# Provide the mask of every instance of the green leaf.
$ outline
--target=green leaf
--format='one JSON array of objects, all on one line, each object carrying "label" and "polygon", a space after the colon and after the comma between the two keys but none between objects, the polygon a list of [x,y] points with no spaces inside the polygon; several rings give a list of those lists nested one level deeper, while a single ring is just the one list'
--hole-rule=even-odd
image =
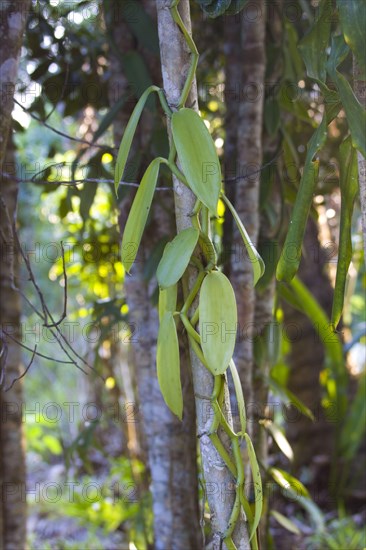
[{"label": "green leaf", "polygon": [[248,0],[231,0],[231,4],[230,5],[225,12],[225,15],[234,15],[240,12],[245,6]]},{"label": "green leaf", "polygon": [[157,373],[159,385],[164,399],[170,410],[181,420],[183,412],[183,400],[180,376],[180,368],[179,345],[174,318],[171,312],[164,313],[159,329],[157,347]]},{"label": "green leaf", "polygon": [[163,317],[166,312],[170,312],[172,313],[176,311],[177,301],[177,284],[171,286],[166,289],[159,289],[159,321],[161,322]]},{"label": "green leaf", "polygon": [[[121,56],[124,74],[125,74],[136,98],[140,98],[147,89],[152,86],[152,80],[147,66],[141,54],[136,51],[129,51]],[[147,103],[147,106],[151,112],[154,110],[156,106],[155,101],[150,98]]]},{"label": "green leaf", "polygon": [[246,429],[246,414],[244,397],[241,383],[237,369],[233,360],[230,360],[230,369],[234,385],[237,403],[238,408],[241,427],[241,435],[244,436]]},{"label": "green leaf", "polygon": [[237,310],[235,296],[230,282],[223,273],[215,271],[208,273],[204,280],[200,291],[199,306],[199,326],[203,353],[209,368],[214,375],[223,374],[228,367],[233,355],[235,345],[237,326]]},{"label": "green leaf", "polygon": [[221,186],[221,169],[215,146],[211,136],[202,119],[193,109],[183,108],[172,114],[172,129],[173,137],[182,169],[190,187],[195,194],[209,209],[215,217],[217,214],[217,207]]},{"label": "green leaf", "polygon": [[366,376],[363,372],[358,382],[358,386],[356,394],[351,404],[344,424],[341,431],[339,449],[342,456],[348,461],[352,460],[356,453],[363,439],[366,428],[366,424],[365,420],[366,416]]},{"label": "green leaf", "polygon": [[120,182],[123,176],[133,139],[138,123],[146,102],[149,96],[153,92],[158,92],[159,88],[155,86],[151,86],[143,93],[135,107],[125,130],[119,149],[116,162],[114,182],[116,194],[117,193]]},{"label": "green leaf", "polygon": [[127,24],[142,46],[150,52],[159,55],[159,42],[156,24],[144,8],[143,4],[141,2],[134,0],[125,0],[117,5],[121,10],[123,17]]},{"label": "green leaf", "polygon": [[329,74],[334,81],[336,86],[345,111],[348,124],[351,132],[352,140],[354,147],[360,151],[366,159],[366,111],[357,99],[349,83],[346,79],[337,69],[339,65],[345,58],[349,50],[348,46],[344,42],[343,36],[337,36],[332,38],[332,45],[331,54],[327,66]]},{"label": "green leaf", "polygon": [[207,14],[209,17],[214,18],[219,17],[219,16],[224,14],[229,7],[231,3],[231,0],[213,0],[208,6],[206,2],[205,4],[201,6],[205,14]]},{"label": "green leaf", "polygon": [[151,162],[144,175],[138,189],[129,214],[123,235],[122,244],[122,262],[127,272],[129,272],[135,260],[150,209],[158,177],[160,164],[163,159],[157,158]]},{"label": "green leaf", "polygon": [[315,161],[305,165],[294,207],[292,213],[289,228],[276,270],[276,276],[278,281],[291,281],[296,274],[300,265],[302,243],[305,231],[306,224],[318,178],[319,166],[319,162]]},{"label": "green leaf", "polygon": [[299,480],[292,476],[287,472],[281,469],[271,467],[268,471],[271,475],[276,483],[282,488],[287,490],[289,489],[294,492],[299,496],[303,496],[310,499],[310,494],[306,488]]},{"label": "green leaf", "polygon": [[252,264],[253,272],[253,281],[254,287],[259,279],[264,273],[265,269],[264,263],[261,257],[252,243],[248,234],[236,211],[234,207],[226,196],[226,195],[222,193],[222,198],[232,214],[240,233],[247,251],[250,260]]},{"label": "green leaf", "polygon": [[345,41],[353,52],[359,66],[363,72],[363,77],[366,77],[366,35],[365,31],[366,27],[366,6],[365,2],[358,0],[337,0],[337,5],[339,13],[341,25]]},{"label": "green leaf", "polygon": [[333,9],[331,0],[322,0],[320,4],[319,15],[310,30],[300,42],[298,46],[300,50],[306,66],[308,76],[318,81],[325,83],[326,75],[327,48],[329,42],[331,26],[331,17]]},{"label": "green leaf", "polygon": [[254,487],[255,497],[255,504],[254,521],[251,527],[250,540],[251,540],[259,524],[261,518],[263,505],[263,497],[262,482],[259,467],[256,456],[254,448],[251,440],[248,434],[244,434],[245,439],[247,444],[247,448],[250,465]]},{"label": "green leaf", "polygon": [[274,422],[266,420],[266,421],[259,422],[269,431],[279,448],[286,457],[291,461],[293,461],[294,457],[293,451],[287,439],[284,434],[278,426]]},{"label": "green leaf", "polygon": [[274,394],[279,396],[286,406],[292,405],[297,409],[305,416],[314,422],[315,418],[311,410],[287,388],[278,383],[277,381],[270,377],[268,380],[268,384],[271,390]]},{"label": "green leaf", "polygon": [[352,146],[351,139],[347,138],[340,146],[340,176],[341,206],[338,259],[336,279],[331,318],[332,325],[336,328],[340,320],[343,308],[345,288],[347,275],[352,256],[352,217],[354,204],[358,191],[358,166],[356,150]]},{"label": "green leaf", "polygon": [[297,535],[300,535],[301,533],[297,526],[290,520],[285,516],[279,512],[275,510],[271,510],[270,513],[276,520],[280,525],[290,532],[291,532]]},{"label": "green leaf", "polygon": [[178,282],[183,275],[188,265],[193,252],[197,244],[199,236],[199,230],[195,228],[191,227],[180,232],[171,242],[166,245],[162,258],[157,269],[157,278],[160,288],[166,288]]}]

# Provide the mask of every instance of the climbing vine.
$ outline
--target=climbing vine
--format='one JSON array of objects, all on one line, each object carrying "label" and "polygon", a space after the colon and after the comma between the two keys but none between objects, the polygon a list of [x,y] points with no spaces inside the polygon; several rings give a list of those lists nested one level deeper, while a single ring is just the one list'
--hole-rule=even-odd
[{"label": "climbing vine", "polygon": [[[218,269],[216,252],[211,237],[211,217],[217,217],[218,202],[220,197],[234,217],[253,267],[254,285],[264,272],[264,263],[252,244],[241,220],[222,189],[222,180],[220,164],[212,138],[202,119],[197,112],[185,106],[196,72],[198,60],[198,51],[192,38],[184,25],[177,8],[179,0],[174,0],[170,8],[172,17],[182,32],[191,54],[191,64],[177,107],[173,109],[168,105],[163,90],[156,86],[151,86],[143,93],[132,114],[122,139],[116,163],[115,176],[116,193],[123,175],[135,131],[146,103],[151,93],[156,93],[167,117],[171,120],[172,142],[168,158],[157,157],[152,161],[145,172],[129,213],[122,240],[122,263],[129,273],[136,257],[151,206],[161,164],[166,165],[175,176],[194,193],[196,200],[191,216],[191,227],[182,231],[166,246],[156,273],[159,286],[159,318],[160,322],[157,346],[157,376],[164,400],[173,413],[181,419],[183,412],[183,401],[180,374],[179,346],[177,326],[181,322],[194,352],[202,363],[214,375],[214,387],[211,397],[213,420],[207,434],[235,480],[236,495],[226,530],[220,535],[229,550],[235,548],[232,536],[242,508],[249,524],[251,548],[257,550],[258,546],[256,531],[262,514],[262,487],[259,467],[251,440],[246,430],[245,404],[238,373],[233,360],[237,325],[237,307],[234,291],[228,278]],[[232,376],[240,415],[240,432],[235,432],[223,414],[225,372],[229,368]],[[254,514],[244,492],[244,465],[240,445],[245,440],[256,494]],[[196,267],[196,278],[182,306],[177,308],[178,286],[190,265]],[[231,443],[229,452],[218,437],[219,427],[226,433]],[[191,311],[196,298],[198,302],[197,308]]]}]

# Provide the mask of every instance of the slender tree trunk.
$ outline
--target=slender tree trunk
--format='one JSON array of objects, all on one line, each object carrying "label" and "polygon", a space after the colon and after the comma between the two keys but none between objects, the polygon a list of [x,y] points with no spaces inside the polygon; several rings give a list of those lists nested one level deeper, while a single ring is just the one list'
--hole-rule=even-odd
[{"label": "slender tree trunk", "polygon": [[[129,319],[135,330],[133,341],[133,353],[135,358],[137,387],[141,413],[137,418],[141,423],[146,442],[148,462],[151,477],[154,523],[154,549],[159,550],[173,550],[199,549],[202,545],[202,537],[199,523],[197,455],[195,435],[195,415],[191,377],[189,370],[189,359],[183,351],[181,357],[184,404],[183,422],[179,421],[170,411],[163,400],[157,380],[155,361],[158,326],[158,315],[156,307],[152,303],[152,295],[156,288],[156,279],[145,281],[144,266],[160,238],[172,235],[174,220],[171,214],[173,210],[173,199],[171,194],[165,193],[156,198],[152,210],[150,224],[143,239],[139,256],[134,266],[132,276],[125,279],[126,299],[130,309]],[[133,48],[133,39],[126,24],[119,18],[115,18],[112,32],[118,50],[124,53]],[[129,83],[122,73],[119,59],[113,55],[111,90],[118,91],[121,95],[129,89]],[[144,150],[153,125],[152,114],[145,112],[135,139],[140,150]],[[130,114],[124,110],[117,118],[114,127],[115,141],[119,143]],[[123,231],[131,201],[131,195],[121,202],[120,224]],[[155,68],[156,62],[148,52],[143,52],[155,82]],[[153,2],[149,0],[144,0],[144,7],[151,14]],[[115,102],[119,97],[110,98]],[[118,12],[118,2],[115,6]]]},{"label": "slender tree trunk", "polygon": [[[282,48],[283,31],[282,10],[282,0],[278,0],[267,13],[267,24],[266,45],[267,51],[271,53],[273,59],[267,60],[266,69],[266,81],[269,89],[265,91],[272,97],[276,88],[282,77],[283,67],[282,58],[279,54]],[[269,168],[272,182],[269,194],[261,208],[260,225],[258,243],[259,248],[264,247],[269,247],[274,255],[272,243],[275,241],[278,228],[278,222],[271,223],[271,218],[275,212],[275,219],[279,221],[281,206],[280,185],[281,170],[276,169],[276,163]],[[263,338],[273,318],[274,300],[276,285],[274,273],[266,288],[260,291],[256,290],[254,324],[256,332],[259,338]],[[269,357],[265,354],[260,364],[254,363],[253,382],[253,392],[255,407],[253,412],[257,420],[257,412],[259,417],[268,417],[267,410],[269,388],[267,380],[270,374],[271,365],[269,361]],[[253,423],[253,439],[259,463],[268,466],[268,434],[264,426],[257,422]],[[279,130],[272,135],[265,129],[263,135],[263,159],[265,164],[275,158],[281,144],[281,135]],[[259,529],[259,536],[261,547],[266,548],[268,537],[268,494],[264,494],[264,509]],[[270,208],[272,216],[267,215]],[[267,264],[267,269],[271,267]]]},{"label": "slender tree trunk", "polygon": [[[22,393],[21,384],[17,383],[10,392],[0,392],[0,408],[1,412],[0,433],[1,450],[0,455],[0,482],[1,486],[0,509],[0,547],[6,550],[19,550],[25,547],[26,519],[26,510],[23,490],[25,486],[25,471],[21,413]],[[15,165],[13,151],[7,150],[11,121],[11,114],[13,106],[13,97],[17,79],[18,61],[28,9],[30,4],[30,0],[21,0],[17,2],[2,2],[0,9],[0,87],[1,93],[0,116],[0,173],[4,168],[5,160],[9,165],[9,172],[14,171]],[[0,190],[1,206],[0,227],[2,236],[1,249],[0,276],[1,299],[0,326],[9,323],[15,333],[19,334],[20,312],[19,296],[11,289],[12,278],[16,273],[16,267],[9,249],[12,242],[12,229],[5,211],[11,216],[15,216],[17,189],[16,181],[6,180],[0,175]],[[6,380],[9,382],[20,375],[21,356],[19,348],[11,342],[7,342],[7,357],[5,358],[5,344],[1,343],[1,368],[6,368]]]},{"label": "slender tree trunk", "polygon": [[[366,161],[361,153],[358,151],[358,164],[359,180],[360,194],[361,212],[362,226],[364,249],[364,260],[366,266]],[[354,88],[356,97],[365,110],[366,108],[366,83],[365,78],[354,57],[353,60]]]},{"label": "slender tree trunk", "polygon": [[[25,456],[22,417],[22,404],[23,400],[22,381],[17,381],[9,391],[4,391],[14,380],[20,376],[22,369],[21,348],[9,338],[2,344],[2,361],[1,368],[5,375],[4,385],[0,391],[0,440],[1,514],[0,548],[7,550],[20,550],[25,548],[26,527],[25,474]],[[15,180],[5,180],[1,178],[0,229],[1,234],[0,249],[0,291],[1,295],[0,328],[7,328],[14,338],[21,340],[20,327],[21,303],[19,294],[13,289],[14,279],[18,277],[18,263],[14,255],[12,227],[12,221],[15,215],[18,186]],[[9,172],[13,172],[15,168],[14,152],[10,148],[12,142],[8,140],[8,149],[3,167]]]},{"label": "slender tree trunk", "polygon": [[[238,148],[238,176],[245,176],[236,182],[235,207],[248,232],[253,244],[257,244],[259,228],[259,196],[260,168],[262,164],[262,131],[265,65],[265,20],[266,6],[264,0],[256,0],[247,5],[246,17],[241,17],[241,39],[242,69],[238,113],[239,120],[237,144]],[[255,302],[255,291],[253,287],[253,276],[252,265],[245,251],[239,231],[234,226],[233,237],[233,252],[231,258],[232,283],[237,296],[239,335],[235,358],[248,409],[249,431],[251,433],[251,405],[253,401],[252,376],[253,370],[253,333]]]},{"label": "slender tree trunk", "polygon": [[[223,548],[221,536],[227,526],[234,502],[235,484],[229,471],[218,454],[207,434],[213,418],[213,411],[209,401],[213,388],[213,378],[211,374],[198,360],[193,351],[190,350],[197,418],[197,429],[200,440],[200,446],[207,498],[211,513],[211,525],[213,533],[213,549]],[[157,0],[159,37],[164,88],[168,103],[173,108],[177,106],[190,64],[190,55],[185,42],[181,33],[172,19],[169,7],[172,2],[164,0]],[[190,226],[190,217],[195,201],[193,194],[174,177],[175,209],[178,232]],[[238,522],[232,538],[239,549],[249,548],[248,537],[245,523],[242,517]],[[188,0],[181,0],[179,7],[182,18],[187,29],[191,32],[191,26],[189,4]],[[196,83],[194,82],[187,104],[192,108],[198,109]],[[185,281],[184,285],[185,296],[192,286],[195,278],[195,272],[191,271]],[[231,422],[231,414],[227,391],[224,407]]]}]

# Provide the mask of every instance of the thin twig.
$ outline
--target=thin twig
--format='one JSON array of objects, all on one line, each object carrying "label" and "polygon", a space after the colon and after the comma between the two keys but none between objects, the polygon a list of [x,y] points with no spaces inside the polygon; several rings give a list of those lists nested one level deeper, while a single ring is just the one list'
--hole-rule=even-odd
[{"label": "thin twig", "polygon": [[67,282],[68,282],[66,270],[65,259],[65,253],[63,243],[61,240],[62,262],[63,266],[64,284],[64,299],[63,310],[62,314],[60,318],[57,322],[51,323],[45,323],[44,326],[48,328],[56,327],[57,326],[62,323],[62,322],[67,316]]},{"label": "thin twig", "polygon": [[[28,351],[35,351],[29,347],[24,344],[10,333],[9,333],[4,329],[2,329],[2,333],[4,334],[14,342],[24,349]],[[62,364],[74,364],[74,360],[68,361],[63,360],[59,359],[56,359],[53,357],[43,354],[42,353],[37,351],[36,356]]]},{"label": "thin twig", "polygon": [[7,392],[10,390],[11,390],[15,383],[16,382],[23,378],[26,375],[30,368],[34,360],[36,354],[37,346],[36,344],[30,361],[28,365],[24,371],[21,375],[13,379],[12,383],[3,391]]},{"label": "thin twig", "polygon": [[111,147],[106,145],[102,145],[85,140],[80,138],[76,138],[61,131],[55,128],[44,121],[36,115],[27,109],[18,101],[14,97],[14,102],[19,106],[20,106],[22,110],[45,127],[55,133],[72,141],[76,142],[93,147],[102,149],[106,149],[118,151],[118,147]]}]

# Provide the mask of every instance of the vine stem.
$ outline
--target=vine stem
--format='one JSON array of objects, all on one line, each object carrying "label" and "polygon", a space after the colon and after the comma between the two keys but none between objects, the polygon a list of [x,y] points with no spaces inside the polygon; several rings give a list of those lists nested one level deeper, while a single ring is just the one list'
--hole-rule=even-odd
[{"label": "vine stem", "polygon": [[187,100],[191,87],[194,80],[198,62],[199,54],[196,46],[190,34],[186,28],[182,20],[178,10],[178,5],[180,0],[173,0],[172,4],[170,8],[172,17],[174,21],[183,33],[186,42],[188,46],[191,53],[191,64],[180,98],[178,105],[178,109],[183,108]]}]

